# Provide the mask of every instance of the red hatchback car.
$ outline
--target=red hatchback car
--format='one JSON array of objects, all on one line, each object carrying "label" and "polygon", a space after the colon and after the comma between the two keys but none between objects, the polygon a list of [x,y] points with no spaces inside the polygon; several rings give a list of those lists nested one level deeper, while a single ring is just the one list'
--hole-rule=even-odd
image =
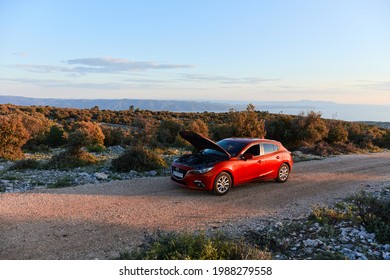
[{"label": "red hatchback car", "polygon": [[293,163],[291,153],[279,142],[265,139],[243,138],[230,138],[224,139],[216,143],[211,140],[193,132],[187,131],[181,131],[180,136],[192,144],[198,152],[196,153],[184,155],[176,159],[171,166],[171,179],[178,184],[197,189],[203,189],[211,191],[217,195],[223,195],[227,193],[231,187],[237,185],[256,180],[268,180],[272,179],[282,183],[286,182],[292,169]]}]

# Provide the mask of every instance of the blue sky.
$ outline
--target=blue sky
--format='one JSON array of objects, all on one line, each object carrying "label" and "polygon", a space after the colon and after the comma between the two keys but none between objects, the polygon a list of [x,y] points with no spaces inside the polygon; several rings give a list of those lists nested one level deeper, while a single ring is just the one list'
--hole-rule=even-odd
[{"label": "blue sky", "polygon": [[246,0],[234,1],[224,0],[152,1],[148,0],[130,1],[40,1],[0,0],[0,95],[13,95],[33,97],[70,98],[135,98],[158,99],[277,101],[290,100],[322,100],[343,103],[390,105],[390,0],[344,1],[278,1]]}]

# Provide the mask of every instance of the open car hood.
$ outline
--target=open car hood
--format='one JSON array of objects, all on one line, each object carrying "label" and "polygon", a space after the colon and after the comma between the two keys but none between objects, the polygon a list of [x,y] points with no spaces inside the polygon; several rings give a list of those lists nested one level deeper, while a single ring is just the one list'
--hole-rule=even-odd
[{"label": "open car hood", "polygon": [[182,131],[178,133],[181,137],[190,143],[194,146],[196,150],[201,151],[205,149],[210,149],[215,150],[227,155],[230,159],[231,155],[228,152],[216,143],[213,141],[194,132],[188,131]]}]

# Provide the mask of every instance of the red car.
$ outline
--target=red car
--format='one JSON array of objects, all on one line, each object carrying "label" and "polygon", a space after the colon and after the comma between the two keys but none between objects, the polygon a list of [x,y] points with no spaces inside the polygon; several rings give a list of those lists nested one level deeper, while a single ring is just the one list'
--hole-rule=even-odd
[{"label": "red car", "polygon": [[282,183],[286,182],[292,169],[293,163],[291,154],[280,142],[264,139],[242,138],[230,138],[224,139],[216,143],[211,140],[193,132],[187,131],[183,131],[179,133],[181,137],[191,143],[197,151],[197,153],[184,155],[176,159],[171,166],[171,179],[178,184],[197,189],[203,189],[211,191],[217,195],[224,195],[234,186],[255,180],[267,180],[272,179]]}]

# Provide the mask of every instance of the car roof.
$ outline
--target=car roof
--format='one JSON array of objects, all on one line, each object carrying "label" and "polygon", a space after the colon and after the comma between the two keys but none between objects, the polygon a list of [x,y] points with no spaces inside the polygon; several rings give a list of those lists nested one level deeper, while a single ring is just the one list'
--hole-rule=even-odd
[{"label": "car roof", "polygon": [[261,142],[265,143],[280,144],[280,142],[273,140],[269,139],[257,138],[246,138],[235,137],[231,138],[222,139],[225,140],[234,141],[247,144],[254,143],[261,143]]}]

